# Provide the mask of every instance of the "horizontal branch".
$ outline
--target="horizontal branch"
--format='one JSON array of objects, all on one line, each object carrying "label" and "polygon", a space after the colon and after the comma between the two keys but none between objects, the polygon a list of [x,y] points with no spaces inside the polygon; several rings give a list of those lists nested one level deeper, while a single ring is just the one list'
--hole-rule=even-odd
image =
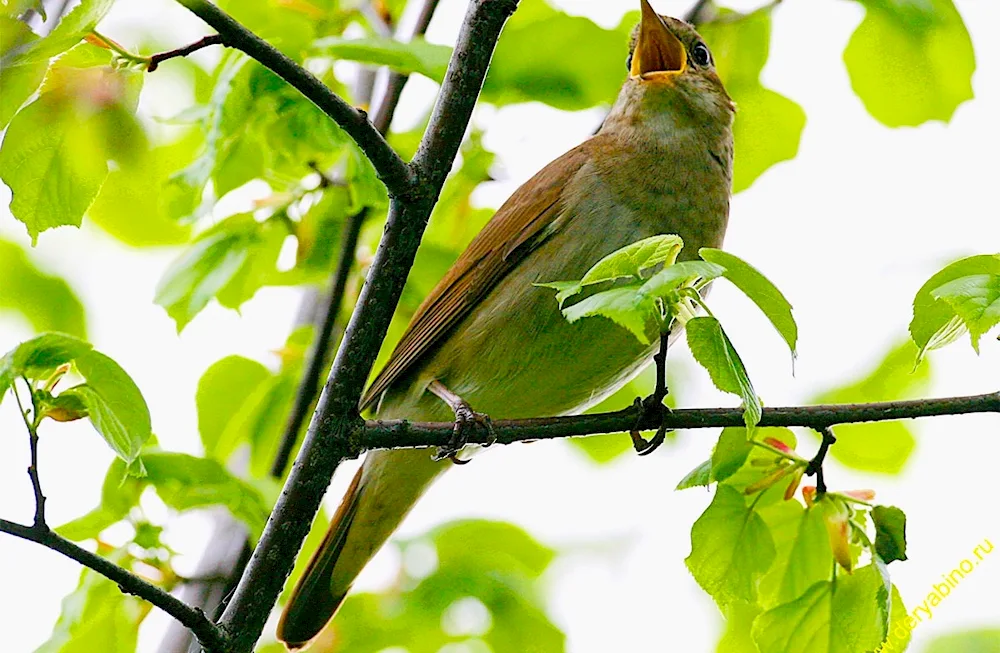
[{"label": "horizontal branch", "polygon": [[373,165],[379,177],[393,196],[406,197],[416,188],[415,177],[411,170],[368,119],[366,112],[353,107],[337,95],[311,73],[245,27],[213,3],[203,0],[176,0],[217,31],[224,45],[240,50],[270,70],[299,91],[338,124],[358,145]]},{"label": "horizontal branch", "polygon": [[[1000,413],[1000,392],[990,394],[945,398],[854,404],[841,404],[767,408],[763,410],[760,426],[800,426],[819,430],[839,424],[884,421],[936,416],[978,413]],[[642,409],[633,406],[616,412],[577,416],[493,421],[495,442],[503,444],[532,440],[540,440],[630,431],[635,425]],[[446,446],[453,436],[454,423],[411,422],[404,420],[368,421],[355,435],[354,443],[358,448],[357,455],[369,449]],[[744,426],[743,410],[739,408],[714,408],[710,409],[685,409],[670,411],[664,419],[669,430]],[[467,440],[473,444],[487,444],[492,435],[479,425]],[[640,430],[656,429],[660,424],[659,416],[651,413],[639,425]]]},{"label": "horizontal branch", "polygon": [[0,519],[0,531],[41,545],[58,552],[93,570],[118,584],[122,591],[139,597],[162,609],[190,630],[208,652],[227,651],[228,644],[221,630],[200,609],[191,607],[169,593],[105,558],[84,549],[44,526],[28,526]]}]

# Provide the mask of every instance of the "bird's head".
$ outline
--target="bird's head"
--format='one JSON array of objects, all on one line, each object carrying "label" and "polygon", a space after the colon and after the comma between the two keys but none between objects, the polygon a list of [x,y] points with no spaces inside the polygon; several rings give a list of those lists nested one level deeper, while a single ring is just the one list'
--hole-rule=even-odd
[{"label": "bird's head", "polygon": [[647,118],[650,113],[668,112],[680,122],[704,123],[708,121],[729,127],[735,107],[716,72],[711,52],[695,29],[684,21],[657,14],[647,0],[641,0],[641,21],[632,32],[627,66],[629,74],[619,98],[618,107],[633,115],[635,111]]}]

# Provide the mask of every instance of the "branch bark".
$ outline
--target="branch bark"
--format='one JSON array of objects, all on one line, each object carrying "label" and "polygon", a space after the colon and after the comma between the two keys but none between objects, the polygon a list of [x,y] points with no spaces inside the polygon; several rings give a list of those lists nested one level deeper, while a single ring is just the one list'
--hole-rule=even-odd
[{"label": "branch bark", "polygon": [[299,91],[335,121],[357,144],[372,164],[391,196],[408,197],[416,189],[416,181],[410,168],[398,155],[369,121],[366,112],[352,107],[309,72],[252,32],[215,5],[205,0],[176,0],[217,31],[226,46],[240,50],[266,67]]},{"label": "branch bark", "polygon": [[41,545],[58,552],[95,571],[117,583],[122,591],[139,597],[162,609],[190,630],[208,653],[221,653],[228,650],[228,643],[222,631],[199,608],[192,608],[174,596],[105,558],[91,552],[60,536],[46,526],[28,526],[0,519],[0,532],[4,532]]},{"label": "branch bark", "polygon": [[[262,536],[219,624],[230,637],[234,653],[250,652],[256,642],[287,577],[336,468],[355,448],[356,433],[365,425],[358,414],[358,401],[400,296],[428,218],[459,147],[480,90],[501,28],[517,6],[517,0],[473,0],[470,5],[432,117],[411,168],[418,181],[406,199],[397,194],[392,197],[384,235],[342,343],[300,452]],[[204,4],[193,0],[179,0],[186,5]]]},{"label": "branch bark", "polygon": [[[798,426],[821,430],[839,424],[896,420],[924,417],[981,413],[1000,413],[1000,392],[988,394],[943,398],[857,404],[839,404],[792,407],[764,408],[759,426]],[[496,442],[502,444],[629,431],[641,415],[641,409],[633,406],[620,411],[590,415],[512,420],[495,420],[493,424]],[[404,420],[368,421],[356,436],[357,455],[368,449],[445,446],[453,434],[454,423],[411,422]],[[675,409],[665,415],[663,423],[670,430],[744,426],[743,412],[740,408]],[[484,428],[478,428],[468,436],[470,444],[487,444],[491,434]],[[660,427],[659,415],[650,414],[643,417],[639,429],[648,430]]]}]

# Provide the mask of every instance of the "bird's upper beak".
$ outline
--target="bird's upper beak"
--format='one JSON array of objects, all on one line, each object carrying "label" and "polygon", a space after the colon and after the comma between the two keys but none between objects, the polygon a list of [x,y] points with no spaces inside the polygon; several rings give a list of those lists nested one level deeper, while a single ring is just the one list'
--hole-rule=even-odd
[{"label": "bird's upper beak", "polygon": [[667,81],[682,73],[687,68],[687,55],[684,45],[668,28],[662,19],[651,6],[647,0],[641,0],[642,14],[638,37],[633,54],[630,72],[631,76],[647,80],[657,79]]}]

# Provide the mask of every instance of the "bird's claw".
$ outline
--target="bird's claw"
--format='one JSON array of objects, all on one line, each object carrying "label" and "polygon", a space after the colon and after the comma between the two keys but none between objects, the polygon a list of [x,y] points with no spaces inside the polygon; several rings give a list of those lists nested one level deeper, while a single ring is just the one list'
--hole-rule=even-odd
[{"label": "bird's claw", "polygon": [[[664,441],[668,430],[664,419],[671,409],[662,403],[662,398],[653,394],[644,399],[636,398],[633,405],[640,410],[635,426],[630,431],[630,435],[634,449],[639,456],[645,456],[656,450]],[[660,416],[661,422],[654,437],[648,441],[641,436],[639,427],[651,413]]]},{"label": "bird's claw", "polygon": [[455,464],[463,465],[468,463],[471,459],[463,459],[458,457],[458,453],[466,446],[470,434],[475,425],[485,427],[489,436],[485,446],[489,446],[495,443],[497,438],[491,418],[486,414],[473,411],[467,403],[463,402],[455,409],[455,423],[451,438],[446,446],[439,447],[433,457],[435,461],[449,459]]}]

